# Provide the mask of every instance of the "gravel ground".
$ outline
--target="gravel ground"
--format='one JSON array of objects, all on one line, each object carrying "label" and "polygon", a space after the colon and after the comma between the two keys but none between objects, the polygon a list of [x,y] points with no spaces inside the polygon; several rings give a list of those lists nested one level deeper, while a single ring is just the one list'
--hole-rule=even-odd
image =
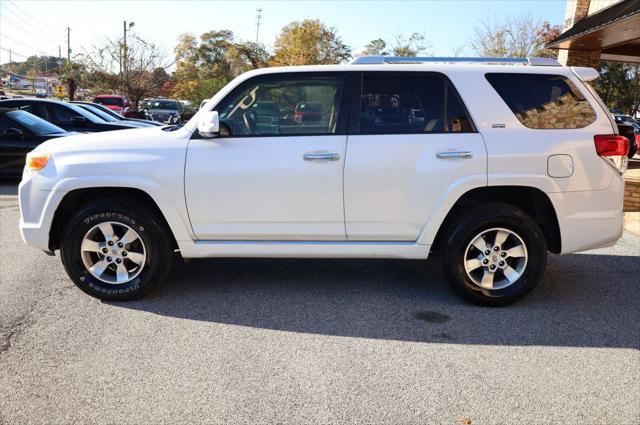
[{"label": "gravel ground", "polygon": [[580,254],[550,257],[544,281],[528,298],[511,307],[494,309],[469,306],[449,292],[434,261],[284,260],[212,259],[175,265],[169,280],[140,301],[123,303],[101,302],[78,291],[67,278],[57,257],[50,257],[21,243],[17,227],[19,213],[14,186],[0,185],[0,423],[119,423],[384,423],[457,424],[468,418],[474,423],[526,424],[559,423],[602,424],[640,424],[640,237],[627,232],[615,247]]}]

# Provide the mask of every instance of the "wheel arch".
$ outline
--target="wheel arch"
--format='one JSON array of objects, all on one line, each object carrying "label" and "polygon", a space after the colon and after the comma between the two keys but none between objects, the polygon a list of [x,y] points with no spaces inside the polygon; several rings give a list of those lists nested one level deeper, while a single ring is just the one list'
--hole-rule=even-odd
[{"label": "wheel arch", "polygon": [[119,198],[132,201],[143,204],[152,210],[160,219],[170,234],[172,246],[178,249],[178,245],[173,228],[168,222],[158,204],[151,195],[142,189],[131,187],[109,186],[103,187],[88,187],[73,189],[66,193],[56,208],[49,232],[49,250],[53,251],[60,248],[61,233],[65,224],[73,214],[76,211],[83,205],[96,200],[107,197],[112,198]]},{"label": "wheel arch", "polygon": [[456,218],[459,214],[463,214],[469,206],[485,203],[503,203],[520,209],[532,217],[543,231],[549,252],[556,253],[561,253],[562,244],[559,223],[555,209],[548,195],[538,188],[527,186],[484,186],[471,189],[458,198],[448,211],[444,219],[441,223],[431,242],[432,251],[437,251],[444,232],[450,222]]}]

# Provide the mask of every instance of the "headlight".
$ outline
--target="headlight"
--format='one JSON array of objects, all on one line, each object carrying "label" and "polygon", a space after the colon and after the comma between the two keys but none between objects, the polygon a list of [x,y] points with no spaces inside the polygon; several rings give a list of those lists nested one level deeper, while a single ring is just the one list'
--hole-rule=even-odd
[{"label": "headlight", "polygon": [[36,173],[42,169],[47,165],[49,158],[49,154],[41,152],[29,152],[26,157],[26,170],[32,174]]}]

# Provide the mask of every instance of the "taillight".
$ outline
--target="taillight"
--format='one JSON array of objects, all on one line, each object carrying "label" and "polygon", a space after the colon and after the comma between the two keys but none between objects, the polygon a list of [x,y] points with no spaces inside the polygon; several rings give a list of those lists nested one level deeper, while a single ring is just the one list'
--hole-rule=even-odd
[{"label": "taillight", "polygon": [[629,149],[629,141],[625,136],[615,135],[595,135],[594,139],[596,151],[598,155],[609,160],[615,168],[617,168],[620,173],[624,173],[626,171],[628,159],[627,156]]}]

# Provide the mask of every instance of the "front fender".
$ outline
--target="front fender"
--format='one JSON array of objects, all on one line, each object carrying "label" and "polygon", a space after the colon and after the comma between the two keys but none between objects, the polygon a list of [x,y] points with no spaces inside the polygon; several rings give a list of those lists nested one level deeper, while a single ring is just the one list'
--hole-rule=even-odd
[{"label": "front fender", "polygon": [[174,201],[170,195],[160,184],[149,178],[137,176],[105,175],[95,176],[69,177],[59,180],[49,189],[43,189],[37,184],[38,176],[22,181],[19,188],[19,195],[21,211],[20,227],[23,240],[27,243],[45,251],[49,249],[49,235],[55,213],[66,195],[74,190],[105,187],[114,187],[129,188],[144,191],[154,200],[167,222],[178,244],[182,241],[192,241],[193,235],[186,213],[181,213],[181,208]]}]

